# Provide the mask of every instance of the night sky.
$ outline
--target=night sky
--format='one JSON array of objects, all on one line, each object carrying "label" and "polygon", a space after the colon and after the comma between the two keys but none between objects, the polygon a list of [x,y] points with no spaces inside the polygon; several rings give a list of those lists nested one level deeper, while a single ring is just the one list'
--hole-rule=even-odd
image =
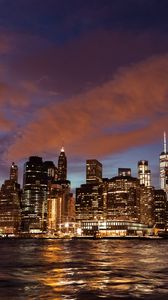
[{"label": "night sky", "polygon": [[32,155],[42,156],[44,160],[53,160],[57,165],[58,155],[63,144],[68,160],[68,176],[72,183],[73,188],[85,181],[85,160],[95,158],[102,162],[104,167],[103,172],[104,177],[116,176],[118,167],[132,167],[132,175],[137,177],[137,161],[143,159],[148,160],[152,174],[153,185],[159,187],[159,155],[163,148],[163,131],[167,130],[168,117],[168,0],[23,0],[0,0],[0,176],[1,182],[9,177],[9,168],[13,160],[19,166],[20,184],[22,181],[23,163]]}]

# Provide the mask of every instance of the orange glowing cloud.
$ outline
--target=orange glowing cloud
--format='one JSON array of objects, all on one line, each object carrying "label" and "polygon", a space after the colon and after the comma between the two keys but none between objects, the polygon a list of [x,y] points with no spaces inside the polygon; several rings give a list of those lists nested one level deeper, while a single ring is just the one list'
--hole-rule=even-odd
[{"label": "orange glowing cloud", "polygon": [[10,147],[6,156],[8,160],[25,158],[31,155],[47,152],[55,152],[63,141],[67,150],[75,155],[95,156],[101,156],[126,149],[136,145],[141,145],[153,141],[168,125],[167,117],[168,111],[168,54],[151,58],[123,69],[119,69],[114,79],[107,82],[87,92],[63,102],[46,106],[38,111],[33,122],[23,129]]}]

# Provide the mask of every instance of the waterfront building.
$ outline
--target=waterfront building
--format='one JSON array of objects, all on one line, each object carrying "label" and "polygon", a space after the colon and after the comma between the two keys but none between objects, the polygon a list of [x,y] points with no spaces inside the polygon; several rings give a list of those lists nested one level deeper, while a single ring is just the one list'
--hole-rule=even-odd
[{"label": "waterfront building", "polygon": [[20,201],[21,193],[20,186],[17,181],[18,172],[18,168],[13,162],[10,169],[10,179],[4,181],[1,188],[0,193],[0,234],[6,234],[4,235],[12,234],[16,234],[20,231],[21,215]]},{"label": "waterfront building", "polygon": [[107,198],[107,219],[118,220],[127,220],[139,222],[140,216],[140,186],[139,181],[138,179],[131,176],[126,176],[120,175],[122,176],[117,176],[110,179],[109,179],[108,183]]},{"label": "waterfront building", "polygon": [[90,184],[82,184],[79,189],[78,187],[76,190],[76,220],[78,221],[90,219],[98,219],[102,216],[103,210],[103,193],[102,184],[94,184],[88,183]]},{"label": "waterfront building", "polygon": [[140,160],[138,163],[138,177],[140,181],[140,184],[149,187],[151,186],[151,171],[149,170],[148,161],[146,160]]},{"label": "waterfront building", "polygon": [[23,185],[22,207],[22,231],[35,232],[42,231],[46,229],[46,217],[47,213],[46,211],[47,203],[46,205],[47,199],[47,174],[41,157],[35,156],[31,156],[24,166]]},{"label": "waterfront building", "polygon": [[119,220],[112,220],[108,219],[104,220],[103,219],[101,220],[82,220],[81,223],[81,235],[85,236],[106,237],[118,237],[122,236],[121,237],[129,235],[133,235],[142,236],[146,234],[149,230],[148,226],[144,224],[139,223],[131,221]]},{"label": "waterfront building", "polygon": [[65,181],[67,178],[67,160],[64,149],[62,146],[61,150],[58,160],[58,173],[57,178],[58,182],[60,180]]},{"label": "waterfront building", "polygon": [[50,191],[48,197],[48,209],[47,228],[48,232],[53,233],[60,233],[61,227],[67,227],[63,225],[72,222],[74,222],[75,218],[75,204],[73,196],[71,192],[70,191],[70,181],[67,180],[66,183],[62,184],[58,181],[51,184],[50,189]]},{"label": "waterfront building", "polygon": [[156,228],[163,229],[165,228],[167,222],[166,217],[167,205],[167,201],[166,192],[164,190],[160,189],[161,190],[155,190],[154,193],[154,208],[155,226]]},{"label": "waterfront building", "polygon": [[94,159],[88,159],[86,162],[86,183],[89,184],[93,184],[102,182],[102,165],[98,160]]}]

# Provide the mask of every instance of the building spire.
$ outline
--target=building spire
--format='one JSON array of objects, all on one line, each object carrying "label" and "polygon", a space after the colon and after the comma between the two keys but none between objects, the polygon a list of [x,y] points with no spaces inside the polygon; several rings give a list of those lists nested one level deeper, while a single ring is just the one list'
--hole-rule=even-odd
[{"label": "building spire", "polygon": [[166,132],[164,130],[164,152],[165,154],[167,152],[166,145],[167,147],[166,142]]}]

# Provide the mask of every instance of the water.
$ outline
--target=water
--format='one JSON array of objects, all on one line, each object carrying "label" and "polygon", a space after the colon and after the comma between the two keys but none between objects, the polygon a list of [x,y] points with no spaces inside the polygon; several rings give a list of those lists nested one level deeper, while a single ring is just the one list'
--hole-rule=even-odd
[{"label": "water", "polygon": [[6,300],[35,299],[39,300],[79,299],[83,300],[96,299],[148,299],[155,300],[168,299],[168,240],[153,240],[149,241],[127,240],[32,240],[26,240],[0,240],[0,299]]}]

